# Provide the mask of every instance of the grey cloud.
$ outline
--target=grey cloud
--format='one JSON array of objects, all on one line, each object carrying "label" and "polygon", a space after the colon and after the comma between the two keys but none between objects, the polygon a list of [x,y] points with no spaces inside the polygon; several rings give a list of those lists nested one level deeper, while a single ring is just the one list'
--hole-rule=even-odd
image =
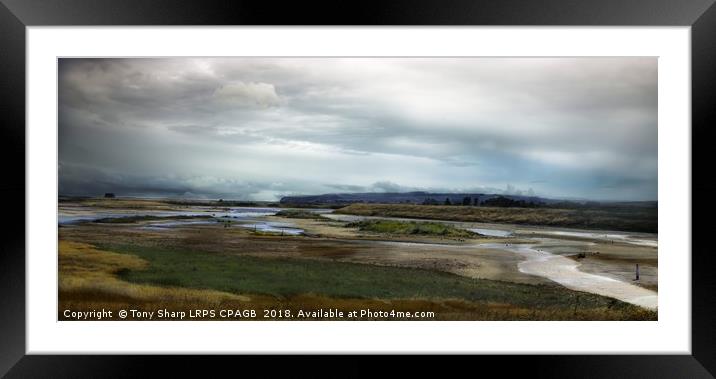
[{"label": "grey cloud", "polygon": [[402,192],[413,191],[417,190],[416,188],[403,186],[399,184],[389,181],[379,181],[372,184],[371,190],[375,192]]},{"label": "grey cloud", "polygon": [[[442,58],[429,59],[373,58],[165,58],[157,59],[59,59],[59,114],[60,160],[66,164],[88,166],[103,172],[124,173],[113,185],[159,177],[175,177],[165,191],[275,198],[282,193],[312,193],[354,188],[373,190],[424,188],[503,188],[508,183],[546,195],[620,199],[652,199],[656,196],[657,162],[657,62],[655,58]],[[61,184],[88,188],[104,179],[87,170],[83,177],[60,176]],[[229,184],[193,185],[190,178],[221,177]]]},{"label": "grey cloud", "polygon": [[364,192],[368,191],[368,187],[357,185],[334,184],[327,184],[326,186],[332,189],[334,189],[341,192],[356,193]]}]

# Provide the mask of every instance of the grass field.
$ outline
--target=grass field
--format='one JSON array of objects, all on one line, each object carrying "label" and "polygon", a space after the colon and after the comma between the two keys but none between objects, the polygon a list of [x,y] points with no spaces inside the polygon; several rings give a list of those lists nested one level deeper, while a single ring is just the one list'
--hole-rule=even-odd
[{"label": "grass field", "polygon": [[177,302],[198,302],[236,300],[242,300],[240,296],[216,291],[198,290],[133,284],[120,279],[117,275],[122,272],[139,271],[146,269],[150,266],[150,262],[135,255],[122,254],[98,249],[93,245],[82,243],[66,241],[59,241],[59,294],[61,302],[86,301],[95,301],[99,299],[110,302],[123,301],[149,302],[160,301],[168,303]]},{"label": "grass field", "polygon": [[368,216],[397,217],[470,222],[520,224],[603,230],[613,230],[656,233],[658,224],[658,209],[654,207],[612,207],[580,209],[526,208],[516,208],[460,206],[424,205],[396,204],[353,204],[337,210],[334,213]]},{"label": "grass field", "polygon": [[304,259],[268,258],[128,245],[94,245],[65,241],[60,242],[60,308],[87,309],[102,307],[109,309],[130,305],[138,310],[162,307],[169,309],[189,309],[193,307],[219,306],[284,308],[293,310],[333,306],[348,311],[368,306],[374,309],[398,309],[403,311],[430,310],[437,312],[437,319],[507,320],[516,319],[572,319],[607,320],[656,319],[656,314],[612,299],[551,286],[529,285],[467,278],[434,271]]},{"label": "grass field", "polygon": [[346,224],[346,227],[357,227],[359,230],[385,234],[406,235],[416,235],[437,236],[467,238],[474,238],[480,235],[463,229],[459,229],[442,223],[430,222],[397,221],[389,220],[364,220]]}]

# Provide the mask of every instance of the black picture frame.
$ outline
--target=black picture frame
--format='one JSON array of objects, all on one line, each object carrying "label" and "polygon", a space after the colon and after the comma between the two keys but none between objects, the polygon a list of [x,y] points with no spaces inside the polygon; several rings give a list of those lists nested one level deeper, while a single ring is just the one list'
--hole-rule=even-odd
[{"label": "black picture frame", "polygon": [[[446,25],[524,25],[691,26],[692,139],[692,355],[520,356],[473,357],[470,364],[479,364],[481,372],[490,373],[489,368],[499,368],[500,372],[515,373],[524,369],[536,377],[712,377],[716,370],[716,327],[714,323],[716,280],[712,272],[716,259],[705,238],[711,226],[708,217],[715,211],[714,202],[709,200],[716,190],[709,166],[710,145],[716,136],[716,118],[711,111],[714,103],[716,76],[716,7],[713,0],[600,0],[478,1],[474,0],[324,1],[297,1],[278,4],[269,1],[169,0],[0,0],[0,128],[4,159],[0,192],[10,221],[3,228],[0,255],[0,373],[12,377],[82,377],[100,373],[102,377],[132,376],[144,370],[147,362],[169,366],[184,373],[201,372],[204,376],[219,368],[214,358],[202,357],[195,359],[158,357],[122,356],[50,356],[25,354],[25,206],[27,202],[25,183],[25,166],[19,163],[25,156],[25,59],[26,27],[48,25]],[[316,358],[294,365],[292,369],[315,368]],[[259,367],[266,364],[254,356],[251,361]],[[353,372],[371,374],[371,369],[366,367]]]}]

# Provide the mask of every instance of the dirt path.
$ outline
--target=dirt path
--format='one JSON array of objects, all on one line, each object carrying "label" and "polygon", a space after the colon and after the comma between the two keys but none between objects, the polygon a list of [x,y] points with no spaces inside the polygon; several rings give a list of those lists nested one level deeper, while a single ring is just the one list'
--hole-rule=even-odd
[{"label": "dirt path", "polygon": [[520,272],[547,278],[570,289],[592,293],[613,298],[649,309],[656,310],[658,305],[658,294],[650,290],[625,282],[603,276],[583,272],[578,269],[579,264],[571,259],[535,248],[535,245],[522,245],[484,244],[483,247],[505,249],[521,255],[527,259],[517,264]]}]

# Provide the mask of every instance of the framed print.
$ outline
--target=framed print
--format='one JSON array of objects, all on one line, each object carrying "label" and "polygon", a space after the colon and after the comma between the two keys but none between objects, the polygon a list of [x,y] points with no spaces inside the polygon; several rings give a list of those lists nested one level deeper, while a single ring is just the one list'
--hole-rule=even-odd
[{"label": "framed print", "polygon": [[714,371],[713,278],[704,220],[711,210],[708,158],[703,145],[711,140],[710,99],[713,95],[716,12],[710,1],[573,5],[560,1],[520,4],[354,4],[339,10],[332,4],[292,4],[278,12],[261,3],[210,4],[188,1],[169,9],[160,2],[128,2],[104,8],[101,1],[3,2],[1,42],[7,177],[1,188],[11,213],[2,247],[2,369],[10,376],[84,376],[98,369],[130,376],[112,368],[144,364],[127,354],[481,354],[481,362],[497,367],[515,359],[559,376],[586,376],[711,377]]}]

